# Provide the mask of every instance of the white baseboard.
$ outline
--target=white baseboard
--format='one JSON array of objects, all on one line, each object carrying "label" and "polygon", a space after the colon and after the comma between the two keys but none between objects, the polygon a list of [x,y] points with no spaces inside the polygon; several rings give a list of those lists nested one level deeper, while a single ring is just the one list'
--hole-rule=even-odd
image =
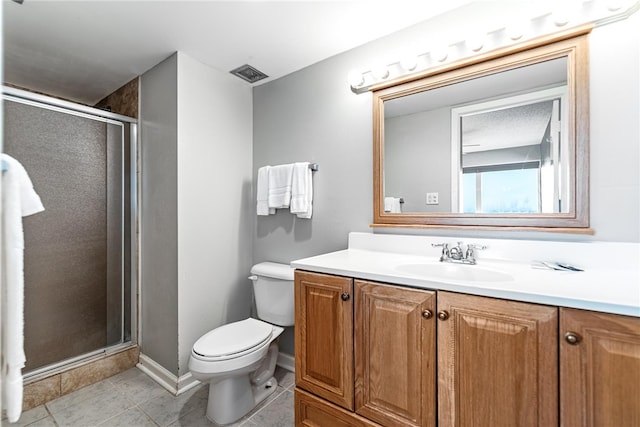
[{"label": "white baseboard", "polygon": [[[139,362],[136,366],[160,385],[174,395],[179,395],[201,383],[194,378],[190,372],[182,376],[178,377],[156,362],[148,356],[140,352]],[[277,361],[278,366],[291,372],[295,372],[295,362],[294,357],[285,353],[279,353]]]},{"label": "white baseboard", "polygon": [[187,374],[181,376],[178,380],[177,391],[177,395],[181,394],[195,387],[200,384],[200,381],[195,379],[189,371]]},{"label": "white baseboard", "polygon": [[200,382],[193,378],[191,372],[181,376],[179,378],[175,375],[146,355],[140,353],[139,362],[136,366],[160,385],[174,395],[178,395],[198,385]]},{"label": "white baseboard", "polygon": [[278,355],[277,363],[277,367],[278,366],[291,372],[295,372],[295,361],[294,356],[292,356],[288,354],[280,352]]}]

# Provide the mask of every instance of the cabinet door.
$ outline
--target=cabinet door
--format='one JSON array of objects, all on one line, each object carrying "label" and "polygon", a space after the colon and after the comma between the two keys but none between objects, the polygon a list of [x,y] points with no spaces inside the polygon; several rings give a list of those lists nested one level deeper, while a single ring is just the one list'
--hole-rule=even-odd
[{"label": "cabinet door", "polygon": [[492,426],[536,426],[545,427],[558,425],[558,320],[557,308],[538,305],[444,292],[438,292],[438,376],[439,426]]},{"label": "cabinet door", "polygon": [[355,281],[355,360],[356,378],[355,387],[356,413],[386,426],[434,426],[436,409],[435,394],[435,369],[436,365],[435,342],[435,293],[391,286],[362,281]]},{"label": "cabinet door", "polygon": [[566,426],[640,426],[640,319],[638,318],[562,308],[561,313],[560,373],[561,425]]},{"label": "cabinet door", "polygon": [[376,427],[378,425],[332,404],[316,397],[296,387],[294,394],[295,416],[295,426],[318,427]]},{"label": "cabinet door", "polygon": [[313,273],[295,272],[295,374],[297,386],[350,410],[354,407],[353,389],[354,385],[353,368],[353,300],[352,295],[353,281],[349,278]]}]

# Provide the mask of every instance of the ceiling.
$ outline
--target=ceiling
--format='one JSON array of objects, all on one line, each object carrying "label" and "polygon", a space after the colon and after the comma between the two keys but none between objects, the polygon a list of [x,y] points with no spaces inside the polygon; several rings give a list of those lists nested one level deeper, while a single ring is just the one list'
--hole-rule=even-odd
[{"label": "ceiling", "polygon": [[257,85],[283,76],[335,55],[466,4],[469,0],[437,0],[247,1],[87,1],[25,0],[22,5],[10,0],[2,0],[4,49],[4,82],[85,104],[92,105],[175,52],[180,51],[222,72],[226,72],[247,63],[270,76]]}]

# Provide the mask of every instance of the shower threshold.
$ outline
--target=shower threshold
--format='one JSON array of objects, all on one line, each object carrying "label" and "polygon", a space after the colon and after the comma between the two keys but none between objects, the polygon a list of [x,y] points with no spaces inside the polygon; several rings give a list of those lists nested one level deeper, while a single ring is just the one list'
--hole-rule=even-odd
[{"label": "shower threshold", "polygon": [[26,385],[63,372],[80,367],[115,354],[137,347],[137,344],[132,342],[126,342],[117,344],[100,349],[58,362],[38,368],[23,374],[24,385]]}]

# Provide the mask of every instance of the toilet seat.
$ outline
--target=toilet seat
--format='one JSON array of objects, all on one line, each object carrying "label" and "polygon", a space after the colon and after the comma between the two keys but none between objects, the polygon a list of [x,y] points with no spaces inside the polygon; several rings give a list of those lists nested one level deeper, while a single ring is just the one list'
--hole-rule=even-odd
[{"label": "toilet seat", "polygon": [[202,336],[194,345],[192,351],[193,357],[205,361],[221,361],[240,357],[257,350],[272,340],[273,325],[253,318],[249,318],[244,320],[224,325],[213,330]]}]

